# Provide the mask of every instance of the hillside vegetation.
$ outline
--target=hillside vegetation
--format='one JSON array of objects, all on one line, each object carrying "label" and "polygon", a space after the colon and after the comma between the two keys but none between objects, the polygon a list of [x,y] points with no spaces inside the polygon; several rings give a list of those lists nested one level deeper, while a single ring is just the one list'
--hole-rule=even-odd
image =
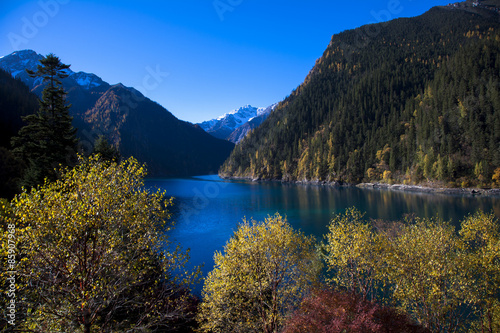
[{"label": "hillside vegetation", "polygon": [[219,172],[224,177],[241,177],[257,179],[274,179],[286,181],[308,181],[345,182],[378,181],[414,183],[425,181],[441,181],[451,185],[492,185],[500,176],[500,123],[499,68],[500,22],[495,11],[478,8],[472,11],[447,7],[436,7],[419,17],[366,26],[334,35],[327,49],[301,85],[284,100],[261,126],[248,135],[235,149]]}]

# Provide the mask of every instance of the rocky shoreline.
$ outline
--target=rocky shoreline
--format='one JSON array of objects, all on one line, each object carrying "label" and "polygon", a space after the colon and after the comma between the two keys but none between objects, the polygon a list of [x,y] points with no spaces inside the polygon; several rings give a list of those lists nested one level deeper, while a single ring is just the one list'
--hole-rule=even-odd
[{"label": "rocky shoreline", "polygon": [[457,188],[435,187],[416,185],[393,184],[379,183],[369,183],[351,184],[335,182],[321,181],[308,181],[304,180],[294,181],[272,180],[266,180],[241,177],[220,177],[224,179],[241,180],[256,182],[276,182],[307,185],[327,186],[338,187],[355,187],[369,189],[384,189],[398,191],[420,193],[429,193],[455,195],[487,196],[496,196],[500,197],[500,188],[494,189],[468,188]]},{"label": "rocky shoreline", "polygon": [[394,185],[387,184],[381,183],[362,183],[355,186],[361,188],[386,189],[391,190],[408,192],[425,193],[448,194],[456,195],[491,196],[500,196],[500,189],[492,189],[470,188],[456,188],[434,187],[430,187],[415,185],[394,184]]}]

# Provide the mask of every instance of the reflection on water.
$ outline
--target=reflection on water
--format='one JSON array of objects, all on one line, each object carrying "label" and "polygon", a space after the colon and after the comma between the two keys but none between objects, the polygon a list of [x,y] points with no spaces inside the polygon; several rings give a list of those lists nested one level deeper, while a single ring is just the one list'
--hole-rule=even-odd
[{"label": "reflection on water", "polygon": [[486,212],[493,212],[500,218],[500,197],[465,196],[406,192],[381,189],[361,189],[353,187],[336,188],[324,186],[285,184],[271,182],[267,183],[222,180],[216,176],[204,176],[185,179],[151,179],[145,183],[149,188],[160,188],[166,190],[167,195],[175,197],[173,212],[173,219],[177,225],[171,234],[172,239],[179,242],[183,248],[191,248],[191,262],[193,266],[204,263],[203,273],[205,274],[213,268],[213,252],[221,251],[243,218],[261,220],[277,212],[287,217],[292,226],[314,236],[320,241],[327,231],[327,227],[332,215],[353,206],[366,213],[366,217],[375,219],[398,220],[403,218],[405,214],[413,213],[419,217],[433,217],[438,216],[457,225],[467,215],[481,209]]}]

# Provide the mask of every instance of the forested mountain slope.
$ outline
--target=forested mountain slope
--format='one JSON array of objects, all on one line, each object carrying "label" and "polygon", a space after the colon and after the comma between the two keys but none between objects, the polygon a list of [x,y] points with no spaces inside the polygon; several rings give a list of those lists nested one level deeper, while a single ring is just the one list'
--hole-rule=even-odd
[{"label": "forested mountain slope", "polygon": [[[78,129],[78,134],[83,150],[91,152],[95,139],[102,135],[119,150],[124,157],[134,156],[142,163],[147,163],[150,176],[184,176],[216,173],[233,148],[235,144],[218,139],[206,133],[198,126],[178,119],[170,112],[158,104],[152,101],[133,88],[126,87],[121,84],[111,86],[93,73],[67,71],[68,77],[61,80],[67,94],[66,99],[71,106],[70,114],[73,118],[73,126]],[[10,139],[23,125],[20,117],[38,110],[38,103],[35,94],[41,97],[45,85],[40,78],[32,78],[26,73],[26,69],[36,71],[38,63],[44,57],[31,50],[22,50],[0,58],[0,96],[0,146],[10,148]]]},{"label": "forested mountain slope", "polygon": [[17,134],[19,130],[24,124],[21,117],[34,113],[38,110],[39,105],[36,95],[30,92],[28,87],[19,79],[15,79],[7,72],[1,69],[0,70],[0,147],[10,148],[10,143],[11,137]]},{"label": "forested mountain slope", "polygon": [[106,133],[109,141],[115,146],[120,148],[120,153],[124,156],[133,156],[141,162],[147,163],[149,173],[154,176],[177,176],[200,175],[211,173],[215,173],[234,147],[233,143],[213,137],[198,126],[178,119],[158,104],[150,100],[134,89],[119,84],[113,86],[101,96],[93,108],[85,113],[83,120],[90,127],[92,132],[101,133]]},{"label": "forested mountain slope", "polygon": [[366,26],[334,35],[328,47],[304,81],[290,96],[281,103],[265,122],[237,146],[220,171],[222,177],[244,177],[256,179],[277,179],[287,181],[335,181],[352,183],[385,180],[412,183],[437,180],[462,184],[473,181],[489,184],[496,168],[500,167],[500,121],[499,76],[500,20],[496,8],[472,8],[468,1],[457,8],[451,6],[433,8],[422,16]]},{"label": "forested mountain slope", "polygon": [[39,105],[36,95],[30,92],[28,87],[19,79],[15,79],[6,71],[0,69],[0,198],[13,197],[19,190],[17,184],[16,178],[20,177],[21,164],[10,152],[12,136],[16,135],[24,124],[21,117],[35,113],[38,109]]}]

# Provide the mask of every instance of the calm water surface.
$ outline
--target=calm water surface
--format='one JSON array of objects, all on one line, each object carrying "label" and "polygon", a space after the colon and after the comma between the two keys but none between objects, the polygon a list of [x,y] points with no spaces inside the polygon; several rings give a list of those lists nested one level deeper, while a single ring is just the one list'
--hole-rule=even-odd
[{"label": "calm water surface", "polygon": [[180,243],[184,249],[190,248],[191,266],[203,264],[204,277],[213,267],[213,255],[215,251],[222,251],[225,245],[244,218],[259,220],[276,213],[286,216],[291,225],[307,234],[313,234],[319,241],[327,231],[327,226],[333,214],[342,212],[347,208],[353,206],[366,213],[366,217],[375,219],[398,220],[408,214],[413,213],[420,217],[439,217],[457,224],[463,217],[480,209],[486,212],[493,212],[500,217],[500,197],[462,196],[454,195],[411,193],[387,190],[361,189],[353,187],[339,188],[311,185],[282,184],[278,182],[267,183],[223,180],[216,176],[202,176],[183,179],[151,179],[146,181],[146,186],[153,189],[158,188],[166,190],[168,196],[173,196],[175,205],[172,209],[175,228],[171,233],[171,239]]}]

